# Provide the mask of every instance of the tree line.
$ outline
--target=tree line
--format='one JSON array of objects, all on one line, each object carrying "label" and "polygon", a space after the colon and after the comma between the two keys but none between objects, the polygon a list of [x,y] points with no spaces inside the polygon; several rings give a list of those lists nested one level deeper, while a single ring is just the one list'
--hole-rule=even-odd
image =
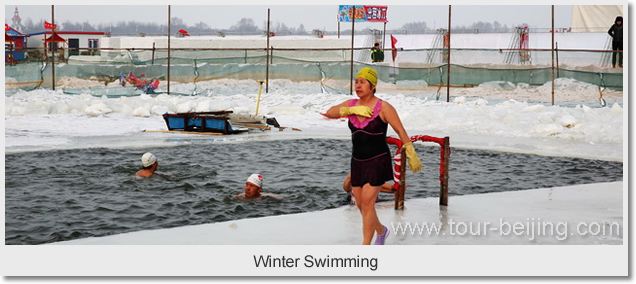
[{"label": "tree line", "polygon": [[[63,21],[57,24],[60,31],[106,32],[113,36],[122,35],[166,35],[168,32],[168,24],[148,23],[133,21],[121,21],[110,24],[92,24],[86,21],[82,22]],[[211,27],[204,22],[199,22],[192,25],[186,24],[184,20],[178,17],[172,17],[170,25],[171,33],[176,34],[176,32],[183,29],[191,35],[255,35],[264,34],[267,29],[267,24],[265,21],[259,28],[252,18],[242,18],[238,22],[227,29],[222,29]],[[484,22],[480,21],[469,26],[452,26],[452,32],[457,33],[496,32],[513,32],[515,27],[509,27],[506,25],[502,25],[496,21],[492,23]],[[412,34],[437,33],[436,29],[429,27],[425,21],[406,23],[400,28],[387,31],[387,33],[404,34]],[[270,31],[280,35],[309,35],[314,31],[307,31],[302,23],[297,27],[292,27],[280,22],[270,23]],[[21,32],[27,34],[42,32],[44,29],[44,20],[36,21],[26,18],[23,22]],[[343,29],[340,34],[351,34],[351,30]],[[321,31],[332,34],[336,31]],[[522,24],[518,26],[523,26],[528,24]]]},{"label": "tree line", "polygon": [[[452,33],[471,33],[488,32],[501,33],[514,32],[515,27],[519,27],[528,26],[528,23],[522,23],[514,27],[510,27],[506,25],[503,25],[497,21],[491,22],[493,23],[480,21],[470,25],[452,26]],[[427,23],[422,21],[423,22],[413,22],[402,25],[402,29],[407,33],[429,33],[434,32],[437,30],[432,28],[428,27]]]}]

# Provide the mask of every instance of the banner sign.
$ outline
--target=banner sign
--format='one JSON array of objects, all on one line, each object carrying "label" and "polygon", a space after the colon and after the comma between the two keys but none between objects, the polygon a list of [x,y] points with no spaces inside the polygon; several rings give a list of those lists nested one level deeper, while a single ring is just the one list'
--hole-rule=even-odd
[{"label": "banner sign", "polygon": [[350,22],[354,20],[357,21],[382,22],[387,22],[387,14],[388,6],[364,5],[340,5],[338,15],[338,21],[343,22]]}]

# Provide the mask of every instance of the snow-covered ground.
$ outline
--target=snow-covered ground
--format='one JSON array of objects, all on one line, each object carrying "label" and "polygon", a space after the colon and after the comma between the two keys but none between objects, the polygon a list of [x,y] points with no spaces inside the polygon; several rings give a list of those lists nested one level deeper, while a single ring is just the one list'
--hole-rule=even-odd
[{"label": "snow-covered ground", "polygon": [[[555,85],[557,96],[572,101],[588,101],[569,107],[530,102],[526,100],[549,101],[549,87],[516,86],[511,89],[495,84],[485,84],[477,88],[452,90],[450,103],[445,102],[445,96],[436,101],[433,92],[420,94],[383,93],[383,85],[388,89],[390,84],[380,84],[378,96],[394,105],[410,135],[450,136],[454,147],[481,148],[507,151],[622,161],[623,127],[623,106],[622,92],[608,91],[604,97],[608,105],[602,108],[598,102],[598,91],[588,84],[560,78]],[[233,91],[233,95],[207,94],[195,96],[183,96],[165,95],[110,98],[87,95],[68,95],[48,90],[20,91],[5,98],[5,151],[9,152],[86,147],[91,147],[98,143],[103,146],[118,147],[148,147],[162,144],[166,134],[141,133],[145,129],[165,129],[165,124],[160,115],[166,112],[209,111],[232,109],[236,112],[253,113],[256,107],[258,84],[249,81],[224,80],[208,84],[211,89],[220,84]],[[271,82],[270,93],[262,94],[258,113],[275,117],[281,125],[301,128],[302,132],[276,132],[249,136],[249,139],[276,139],[318,136],[347,138],[349,134],[344,121],[324,119],[320,114],[333,105],[351,98],[343,94],[308,93],[308,85],[282,80]],[[223,138],[228,140],[245,139],[240,136]],[[205,89],[206,85],[201,83],[200,88]]]}]

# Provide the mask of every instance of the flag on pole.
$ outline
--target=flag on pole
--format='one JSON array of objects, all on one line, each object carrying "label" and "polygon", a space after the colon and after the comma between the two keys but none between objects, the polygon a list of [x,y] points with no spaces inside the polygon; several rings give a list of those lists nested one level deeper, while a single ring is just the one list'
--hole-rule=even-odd
[{"label": "flag on pole", "polygon": [[394,63],[397,56],[397,51],[396,46],[395,46],[398,41],[392,34],[391,36],[392,54],[392,58]]},{"label": "flag on pole", "polygon": [[44,23],[44,28],[47,29],[57,29],[57,25],[54,25],[46,21]]}]

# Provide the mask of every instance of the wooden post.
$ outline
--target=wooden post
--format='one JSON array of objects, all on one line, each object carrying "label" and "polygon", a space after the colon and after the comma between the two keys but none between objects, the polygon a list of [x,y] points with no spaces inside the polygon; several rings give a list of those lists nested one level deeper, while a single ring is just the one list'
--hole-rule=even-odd
[{"label": "wooden post", "polygon": [[265,92],[268,93],[269,76],[270,46],[270,10],[268,7],[267,14],[267,33],[266,54],[266,71],[265,88]]},{"label": "wooden post", "polygon": [[[51,5],[51,12],[52,16],[51,21],[52,30],[51,37],[50,48],[52,53],[51,60],[52,86],[52,90],[55,90],[56,83],[55,80],[55,54],[56,50],[55,46],[58,44],[55,41],[55,30],[54,9],[54,5]],[[45,44],[46,46],[46,41]]]},{"label": "wooden post", "polygon": [[555,50],[556,56],[555,54],[556,62],[556,78],[558,78],[560,77],[559,72],[559,66],[558,49],[558,42],[555,42]]},{"label": "wooden post", "polygon": [[406,166],[406,162],[407,156],[406,158],[405,150],[401,148],[400,150],[401,152],[401,165],[400,182],[400,186],[399,190],[395,193],[395,204],[394,209],[397,210],[404,210],[404,203],[406,184],[405,186]]},{"label": "wooden post", "polygon": [[552,14],[551,31],[552,35],[551,39],[551,59],[552,57],[551,68],[551,103],[553,106],[555,102],[554,99],[554,76],[555,78],[554,71],[555,52],[554,50],[555,48],[554,43],[555,43],[554,39],[555,35],[554,28],[554,5],[552,5],[551,8]]},{"label": "wooden post", "polygon": [[352,31],[351,44],[350,73],[350,95],[354,94],[353,93],[354,77],[353,71],[354,67],[353,68],[354,52],[354,37],[355,31],[354,33],[355,27],[355,20],[356,14],[355,7],[352,9],[354,9],[352,21]]},{"label": "wooden post", "polygon": [[170,65],[171,59],[170,61],[171,53],[171,5],[168,5],[168,36],[167,43],[168,47],[167,54],[168,55],[167,62],[167,94],[170,94],[170,78],[171,80],[170,73]]},{"label": "wooden post", "polygon": [[448,204],[448,188],[449,168],[450,144],[450,140],[447,135],[444,139],[444,145],[442,145],[442,154],[441,161],[443,164],[442,176],[440,178],[440,205],[447,206]]},{"label": "wooden post", "polygon": [[447,61],[448,59],[447,70],[447,102],[451,101],[450,100],[450,81],[451,61],[451,5],[449,5],[448,27],[448,54]]},{"label": "wooden post", "polygon": [[382,40],[382,50],[386,49],[385,48],[385,41],[386,37],[385,36],[386,32],[386,28],[387,22],[384,22],[383,34],[381,35],[383,35]]},{"label": "wooden post", "polygon": [[259,83],[259,90],[257,99],[257,103],[255,113],[256,116],[258,116],[259,109],[261,97],[262,86],[264,82],[261,80],[256,81]]}]

